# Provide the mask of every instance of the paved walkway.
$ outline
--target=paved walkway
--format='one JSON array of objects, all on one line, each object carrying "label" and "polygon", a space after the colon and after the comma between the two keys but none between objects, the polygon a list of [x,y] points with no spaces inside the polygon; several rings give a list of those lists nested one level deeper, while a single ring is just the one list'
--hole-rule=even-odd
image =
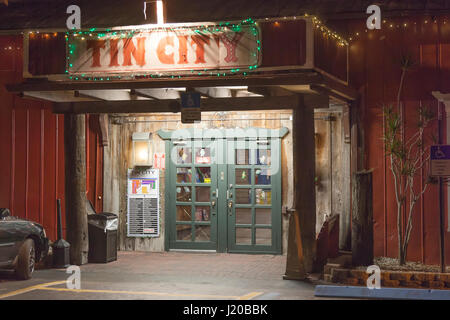
[{"label": "paved walkway", "polygon": [[24,281],[17,281],[7,273],[0,273],[0,299],[148,299],[205,300],[265,299],[269,300],[284,299],[294,300],[303,299],[314,299],[314,285],[309,283],[281,279],[285,271],[286,256],[172,252],[156,253],[132,252],[119,252],[117,261],[106,264],[88,264],[81,267],[81,290],[67,289],[65,280],[69,276],[64,269],[36,270],[32,280]]}]

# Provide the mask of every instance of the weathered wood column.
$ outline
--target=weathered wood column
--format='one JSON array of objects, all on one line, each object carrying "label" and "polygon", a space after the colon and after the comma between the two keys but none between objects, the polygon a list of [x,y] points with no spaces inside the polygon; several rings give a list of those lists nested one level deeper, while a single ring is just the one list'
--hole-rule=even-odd
[{"label": "weathered wood column", "polygon": [[70,263],[76,265],[81,265],[88,262],[88,230],[86,206],[86,153],[85,130],[85,114],[73,114],[67,113],[64,117],[65,164],[65,192],[66,214],[67,239],[70,244]]},{"label": "weathered wood column", "polygon": [[374,237],[373,232],[373,216],[372,193],[372,171],[362,171],[354,173],[352,181],[352,263],[356,266],[365,266],[372,265],[374,257],[373,248]]},{"label": "weathered wood column", "polygon": [[[306,272],[312,272],[315,253],[316,219],[315,171],[315,140],[314,117],[314,111],[313,106],[304,103],[304,99],[302,95],[298,95],[298,105],[293,110],[293,157],[294,179],[294,204],[295,212],[298,216],[302,246],[304,266]],[[289,221],[296,221],[294,219]]]}]

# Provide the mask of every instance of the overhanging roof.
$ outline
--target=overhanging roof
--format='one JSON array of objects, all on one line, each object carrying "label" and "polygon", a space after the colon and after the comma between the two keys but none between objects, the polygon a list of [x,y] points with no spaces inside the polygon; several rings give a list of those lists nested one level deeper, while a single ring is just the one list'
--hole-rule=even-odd
[{"label": "overhanging roof", "polygon": [[320,108],[328,107],[330,98],[345,101],[356,100],[357,92],[350,87],[327,76],[314,71],[304,71],[295,73],[262,75],[215,77],[197,77],[177,79],[157,79],[147,80],[91,82],[79,81],[74,82],[58,81],[41,81],[37,79],[19,84],[11,84],[6,86],[9,91],[26,97],[53,102],[53,110],[57,113],[134,113],[157,112],[180,112],[178,91],[189,90],[194,90],[202,94],[202,111],[225,111],[283,109],[294,108],[298,103],[298,93],[303,95],[305,104]]}]

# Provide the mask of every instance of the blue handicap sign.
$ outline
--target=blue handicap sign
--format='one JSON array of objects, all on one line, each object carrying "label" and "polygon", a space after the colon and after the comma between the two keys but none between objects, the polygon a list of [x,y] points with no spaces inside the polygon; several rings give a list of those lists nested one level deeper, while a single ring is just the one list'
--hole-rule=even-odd
[{"label": "blue handicap sign", "polygon": [[450,160],[450,145],[433,145],[432,147],[431,145],[430,156],[431,160]]},{"label": "blue handicap sign", "polygon": [[196,92],[182,92],[181,95],[181,107],[184,108],[200,108],[200,102],[201,98],[200,93]]}]

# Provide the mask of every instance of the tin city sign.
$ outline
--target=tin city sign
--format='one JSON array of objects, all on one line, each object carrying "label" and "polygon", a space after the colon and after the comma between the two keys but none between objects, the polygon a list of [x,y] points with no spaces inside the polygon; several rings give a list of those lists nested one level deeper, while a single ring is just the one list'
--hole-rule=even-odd
[{"label": "tin city sign", "polygon": [[261,58],[261,49],[260,32],[256,24],[246,24],[232,25],[227,23],[219,26],[214,25],[158,28],[141,30],[122,30],[101,32],[92,30],[88,32],[74,32],[67,35],[67,73],[71,75],[83,76],[96,76],[118,74],[137,75],[160,74],[200,73],[213,70],[227,70],[238,71],[243,68],[255,68],[259,65]]}]

